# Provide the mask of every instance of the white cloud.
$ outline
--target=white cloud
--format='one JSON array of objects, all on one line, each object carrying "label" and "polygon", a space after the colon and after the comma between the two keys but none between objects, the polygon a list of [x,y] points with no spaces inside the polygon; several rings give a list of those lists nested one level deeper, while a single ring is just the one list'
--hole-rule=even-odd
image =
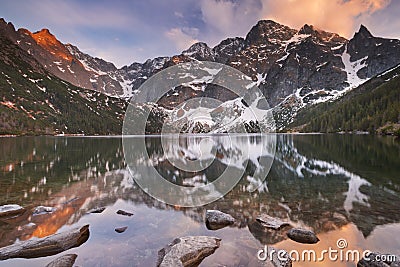
[{"label": "white cloud", "polygon": [[[26,0],[22,1],[2,0],[0,6],[4,16],[18,27],[25,27],[33,31],[48,27],[62,42],[75,44],[85,52],[113,62],[118,66],[155,57],[177,54],[199,40],[205,42],[211,47],[228,37],[243,36],[261,19],[272,19],[296,29],[307,23],[328,31],[337,32],[349,38],[362,22],[376,35],[398,37],[399,19],[397,14],[400,7],[400,1],[396,1],[384,0],[191,0],[183,1],[177,0],[165,1],[150,0],[145,4],[140,1],[119,1],[111,3],[93,2],[74,0]],[[89,47],[94,49],[84,49]]]},{"label": "white cloud", "polygon": [[174,15],[179,18],[183,18],[184,17],[182,13],[177,11],[176,12],[175,10]]},{"label": "white cloud", "polygon": [[196,28],[172,28],[164,33],[165,36],[169,39],[175,44],[176,48],[182,51],[190,47],[190,46],[198,41],[195,37],[198,33],[198,29]]},{"label": "white cloud", "polygon": [[391,0],[317,0],[283,0],[275,1],[269,0],[263,2],[262,18],[272,19],[292,27],[298,28],[306,23],[311,24],[325,30],[335,32],[347,37],[351,37],[359,23],[364,20],[373,13],[384,8],[389,4]]},{"label": "white cloud", "polygon": [[223,38],[237,36],[244,36],[254,24],[258,21],[261,16],[261,3],[257,0],[245,0],[234,2],[226,0],[201,0],[200,5],[202,14],[202,18],[208,29],[208,38],[214,46],[216,42],[220,42]]},{"label": "white cloud", "polygon": [[29,5],[29,12],[38,17],[43,17],[50,24],[54,25],[73,26],[71,27],[77,26],[82,27],[86,26],[93,27],[104,27],[119,28],[123,25],[128,24],[132,26],[136,23],[135,18],[131,16],[127,13],[115,6],[115,8],[110,8],[110,6],[96,5],[92,5],[89,9],[84,5],[69,1],[41,0],[43,1],[30,1],[24,4],[28,7]]},{"label": "white cloud", "polygon": [[236,36],[244,36],[257,21],[263,19],[271,19],[297,29],[307,23],[328,31],[336,32],[349,38],[360,23],[367,20],[369,16],[377,11],[387,7],[391,0],[244,0],[240,1],[220,0],[202,0],[200,4],[203,20],[210,31],[207,37],[210,40],[217,41],[227,37]]}]

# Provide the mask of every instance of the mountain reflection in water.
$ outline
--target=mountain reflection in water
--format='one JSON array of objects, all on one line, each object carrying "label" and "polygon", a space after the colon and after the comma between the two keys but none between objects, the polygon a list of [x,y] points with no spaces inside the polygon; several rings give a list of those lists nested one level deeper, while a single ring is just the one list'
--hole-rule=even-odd
[{"label": "mountain reflection in water", "polygon": [[[3,152],[0,156],[0,205],[16,203],[29,209],[26,213],[16,218],[0,219],[0,246],[4,246],[23,240],[47,236],[74,226],[89,223],[91,227],[91,237],[83,246],[64,252],[78,254],[76,264],[80,266],[97,266],[99,262],[106,266],[154,266],[157,256],[157,251],[178,236],[189,235],[214,235],[222,238],[222,245],[214,254],[205,259],[200,266],[261,266],[261,262],[257,260],[256,253],[264,244],[286,249],[313,249],[321,251],[329,246],[336,248],[336,239],[346,238],[350,248],[361,250],[367,249],[400,254],[400,240],[395,238],[400,231],[400,143],[392,138],[349,135],[277,135],[275,158],[266,136],[239,136],[228,142],[225,136],[210,136],[209,146],[200,147],[194,136],[183,137],[179,142],[167,142],[163,150],[159,138],[147,136],[145,140],[150,164],[144,160],[143,150],[131,156],[135,158],[139,169],[154,166],[168,181],[188,187],[200,186],[214,181],[229,164],[243,170],[243,177],[230,193],[218,200],[205,206],[194,208],[185,208],[167,205],[154,199],[142,191],[135,183],[126,167],[120,138],[86,137],[38,137],[0,138],[0,142]],[[262,213],[290,221],[292,225],[312,229],[322,241],[312,247],[299,244],[287,239],[285,232],[266,230],[254,220]],[[206,209],[217,209],[230,214],[238,220],[233,226],[212,232],[206,229],[203,216]],[[181,171],[172,165],[170,160],[175,159],[183,164],[188,160],[201,157],[205,160],[213,156],[210,151],[214,152],[215,158],[207,168],[198,172]],[[32,215],[31,208],[39,205],[53,206],[58,209],[50,214]],[[31,266],[43,266],[57,256],[28,260]],[[0,262],[0,266],[23,266],[27,260],[16,259]],[[259,179],[264,167],[271,163],[273,158],[272,167],[265,181]],[[116,215],[118,208],[135,213],[131,218]],[[107,208],[102,214],[86,214],[91,209],[103,206]],[[118,235],[114,232],[114,227],[129,226],[125,233]],[[295,263],[295,266],[313,266],[309,264]]]}]

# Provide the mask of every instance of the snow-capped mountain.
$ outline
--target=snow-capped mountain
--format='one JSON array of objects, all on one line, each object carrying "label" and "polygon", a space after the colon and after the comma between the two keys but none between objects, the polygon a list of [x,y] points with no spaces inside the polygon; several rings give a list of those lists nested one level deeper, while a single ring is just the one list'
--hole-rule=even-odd
[{"label": "snow-capped mountain", "polygon": [[[252,27],[246,37],[227,38],[213,48],[202,42],[196,43],[178,55],[154,58],[142,63],[133,63],[118,69],[113,64],[81,52],[76,46],[62,43],[46,29],[33,33],[24,29],[15,30],[12,24],[0,20],[0,31],[14,43],[34,57],[50,73],[76,86],[101,92],[107,95],[127,99],[131,98],[148,78],[161,70],[180,63],[194,61],[209,61],[222,63],[242,71],[258,86],[274,110],[278,128],[282,128],[291,122],[297,111],[309,105],[335,99],[366,81],[370,78],[400,63],[400,40],[375,37],[364,26],[349,40],[334,33],[327,32],[306,24],[298,30],[269,20],[262,20]],[[193,97],[201,96],[215,98],[224,102],[235,103],[236,96],[223,88],[210,84],[205,76],[178,86],[166,94],[160,101],[161,107],[170,109]]]},{"label": "snow-capped mountain", "polygon": [[[305,25],[298,31],[272,21],[261,21],[250,30],[245,39],[233,38],[225,40],[212,49],[204,43],[196,43],[180,55],[172,57],[164,67],[188,61],[205,60],[224,63],[237,69],[249,76],[265,95],[274,112],[277,129],[282,129],[291,122],[299,110],[309,105],[332,100],[337,98],[376,75],[395,66],[400,63],[400,41],[375,37],[362,25],[350,40],[345,39],[337,34],[324,31],[309,25]],[[197,82],[187,87],[184,85],[177,88],[163,100],[163,106],[168,107],[167,103],[176,105],[192,97],[199,96],[213,97],[226,102],[223,114],[229,117],[228,110],[238,110],[234,103],[241,103],[235,97],[222,88],[204,83],[197,83],[202,79],[197,78]],[[193,121],[192,126],[197,124]]]}]

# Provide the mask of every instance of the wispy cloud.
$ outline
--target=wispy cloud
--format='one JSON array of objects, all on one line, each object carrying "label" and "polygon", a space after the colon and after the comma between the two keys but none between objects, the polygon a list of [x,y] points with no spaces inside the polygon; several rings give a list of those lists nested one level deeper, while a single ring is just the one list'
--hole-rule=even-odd
[{"label": "wispy cloud", "polygon": [[73,43],[86,53],[114,62],[117,66],[128,65],[135,61],[143,61],[152,57],[177,54],[199,40],[214,46],[224,38],[238,36],[244,37],[250,29],[259,19],[272,19],[297,29],[306,23],[349,37],[361,23],[366,24],[377,35],[400,37],[399,27],[400,23],[400,1],[380,0],[184,0],[171,0],[167,1],[157,0],[136,1],[60,0],[1,0],[0,5],[0,16],[20,27],[25,27],[32,31],[48,27],[61,41]]},{"label": "wispy cloud", "polygon": [[388,6],[391,0],[278,0],[244,0],[240,1],[218,0],[204,0],[200,2],[203,19],[209,29],[211,29],[211,34],[217,36],[228,36],[244,35],[259,19],[271,19],[294,28],[299,28],[307,23],[326,30],[339,33],[349,38],[359,23],[366,20],[375,12],[383,9]]},{"label": "wispy cloud", "polygon": [[179,18],[184,18],[183,14],[181,12],[176,11],[175,10],[174,15]]},{"label": "wispy cloud", "polygon": [[223,38],[235,36],[242,36],[247,33],[251,26],[257,22],[261,16],[262,3],[258,0],[228,1],[214,0],[202,0],[200,4],[203,20],[206,25],[209,36],[208,37],[214,44]]},{"label": "wispy cloud", "polygon": [[323,29],[338,33],[349,38],[354,31],[354,29],[361,21],[375,12],[384,8],[390,3],[390,0],[335,0],[285,0],[277,1],[264,1],[261,18],[265,18],[272,19],[296,28],[300,27],[306,23],[311,24]]},{"label": "wispy cloud", "polygon": [[165,32],[165,36],[175,44],[176,48],[180,50],[181,51],[186,49],[198,41],[195,37],[198,33],[198,29],[196,28],[173,28]]},{"label": "wispy cloud", "polygon": [[24,5],[18,5],[22,9],[21,13],[29,14],[29,16],[40,17],[51,25],[63,25],[66,27],[91,27],[96,28],[100,27],[111,28],[119,28],[123,25],[129,24],[133,27],[139,22],[125,10],[117,5],[112,6],[94,5],[90,2],[80,2],[53,0],[43,0],[39,1],[29,0],[24,2]]}]

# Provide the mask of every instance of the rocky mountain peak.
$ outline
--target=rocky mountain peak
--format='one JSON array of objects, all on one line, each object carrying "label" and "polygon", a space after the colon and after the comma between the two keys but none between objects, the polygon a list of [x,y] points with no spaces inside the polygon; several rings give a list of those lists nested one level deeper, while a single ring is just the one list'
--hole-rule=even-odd
[{"label": "rocky mountain peak", "polygon": [[246,37],[246,45],[255,45],[259,44],[264,43],[269,40],[276,40],[285,41],[290,39],[297,31],[286,26],[278,23],[271,20],[260,20],[249,32]]},{"label": "rocky mountain peak", "polygon": [[374,37],[371,33],[365,26],[361,24],[359,29],[358,32],[355,33],[353,38],[364,38],[362,39],[370,38]]},{"label": "rocky mountain peak", "polygon": [[53,34],[51,33],[49,29],[45,28],[44,28],[39,31],[35,32],[35,34],[40,34],[47,35],[51,36],[55,38]]},{"label": "rocky mountain peak", "polygon": [[299,34],[312,34],[316,32],[317,30],[313,27],[315,26],[311,25],[306,24],[299,30]]},{"label": "rocky mountain peak", "polygon": [[256,25],[254,27],[271,28],[281,27],[284,26],[272,20],[261,20],[259,21],[258,21]]},{"label": "rocky mountain peak", "polygon": [[13,27],[11,28],[15,29],[13,24],[11,22],[7,22],[3,19],[5,18],[0,18],[0,27]]},{"label": "rocky mountain peak", "polygon": [[32,33],[27,29],[23,28],[19,28],[17,31],[18,33],[30,36]]},{"label": "rocky mountain peak", "polygon": [[222,41],[216,46],[213,48],[215,49],[219,46],[225,46],[234,44],[236,45],[242,43],[243,43],[244,39],[241,37],[235,37],[233,38],[229,38],[225,39]]},{"label": "rocky mountain peak", "polygon": [[228,38],[222,41],[217,45],[213,48],[213,51],[215,56],[215,60],[218,62],[222,63],[226,63],[228,59],[234,55],[235,55],[243,49],[245,40],[243,38],[239,37],[234,37],[236,38]]},{"label": "rocky mountain peak", "polygon": [[199,49],[204,49],[209,48],[207,44],[203,42],[197,42],[195,43],[189,47],[190,48],[185,51],[196,51],[194,50],[201,48]]},{"label": "rocky mountain peak", "polygon": [[360,60],[359,64],[363,64],[364,67],[360,69],[357,73],[358,76],[363,79],[367,79],[386,70],[395,67],[400,61],[400,40],[392,39],[387,39],[373,36],[369,30],[363,25],[361,25],[359,30],[355,33],[353,38],[347,43],[347,51],[350,56],[350,61],[352,62]]},{"label": "rocky mountain peak", "polygon": [[70,53],[60,41],[47,29],[43,29],[37,32],[31,33],[31,37],[35,40],[37,44],[57,57],[65,60],[70,61],[74,58],[73,57]]},{"label": "rocky mountain peak", "polygon": [[197,42],[191,46],[186,50],[182,52],[183,55],[193,57],[200,60],[212,60],[214,56],[213,53],[212,49],[205,43],[203,42]]},{"label": "rocky mountain peak", "polygon": [[15,32],[15,30],[14,25],[10,22],[7,23],[3,18],[0,18],[0,34],[9,35]]},{"label": "rocky mountain peak", "polygon": [[45,28],[41,30],[33,33],[31,33],[32,37],[39,43],[39,42],[44,43],[46,42],[55,43],[58,41],[54,35],[49,31],[50,30]]},{"label": "rocky mountain peak", "polygon": [[341,44],[345,43],[347,40],[343,37],[342,37],[335,33],[324,31],[315,27],[315,26],[307,24],[304,25],[304,26],[300,28],[298,34],[306,35],[310,35],[314,41],[314,42],[318,43],[332,47],[336,47]]}]

